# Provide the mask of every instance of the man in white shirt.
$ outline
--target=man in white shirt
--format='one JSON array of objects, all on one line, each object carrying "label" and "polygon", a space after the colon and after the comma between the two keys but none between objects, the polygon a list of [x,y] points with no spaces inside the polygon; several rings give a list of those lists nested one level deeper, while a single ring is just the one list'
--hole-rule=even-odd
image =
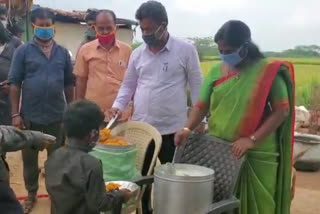
[{"label": "man in white shirt", "polygon": [[117,97],[109,114],[111,116],[121,113],[126,107],[134,94],[134,112],[131,120],[146,122],[156,127],[161,134],[163,139],[162,147],[159,156],[161,163],[171,162],[175,151],[174,140],[174,135],[179,129],[183,128],[187,117],[187,87],[189,87],[192,101],[194,105],[197,100],[202,81],[202,77],[198,55],[196,49],[192,44],[176,38],[170,35],[167,30],[168,20],[166,9],[161,3],[154,1],[149,1],[142,4],[136,13],[136,18],[140,23],[143,39],[146,42],[138,48],[132,53],[124,80]]}]

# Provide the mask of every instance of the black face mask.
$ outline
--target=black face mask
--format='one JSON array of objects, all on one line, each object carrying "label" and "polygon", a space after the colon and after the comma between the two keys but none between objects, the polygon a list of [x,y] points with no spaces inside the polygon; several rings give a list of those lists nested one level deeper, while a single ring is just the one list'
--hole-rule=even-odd
[{"label": "black face mask", "polygon": [[5,25],[4,27],[1,21],[0,23],[0,41],[1,43],[5,43],[9,41],[9,35],[5,27]]},{"label": "black face mask", "polygon": [[161,27],[161,25],[154,33],[146,35],[142,35],[142,37],[145,43],[150,46],[151,45],[156,45],[159,40],[161,40],[162,36],[163,38],[164,33],[164,31],[160,37],[157,37],[156,35],[159,31]]},{"label": "black face mask", "polygon": [[142,37],[144,41],[147,45],[152,45],[156,44],[157,40],[156,35],[155,37],[155,33],[152,33],[154,34],[144,35]]},{"label": "black face mask", "polygon": [[88,146],[88,148],[89,152],[93,150],[93,149],[97,144],[99,142],[97,142],[99,138],[99,131],[97,130],[92,130],[90,134],[91,142],[89,142],[87,146]]}]

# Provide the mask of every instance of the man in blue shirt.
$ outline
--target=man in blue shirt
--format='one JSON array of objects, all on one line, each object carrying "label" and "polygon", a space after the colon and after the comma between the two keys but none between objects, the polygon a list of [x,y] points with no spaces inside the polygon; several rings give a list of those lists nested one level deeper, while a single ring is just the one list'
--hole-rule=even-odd
[{"label": "man in blue shirt", "polygon": [[[15,53],[8,79],[10,86],[10,95],[12,115],[12,124],[16,127],[22,129],[27,129],[40,131],[54,136],[58,139],[56,144],[47,148],[48,156],[55,150],[63,144],[63,137],[61,129],[61,122],[67,103],[71,102],[73,98],[72,66],[70,56],[67,50],[56,43],[53,39],[55,31],[54,24],[54,15],[50,10],[42,8],[36,8],[31,15],[31,20],[34,28],[35,36],[33,40],[18,48]],[[28,192],[28,196],[24,204],[25,213],[29,213],[34,205],[38,188],[39,167],[38,166],[38,151],[29,149],[25,149],[22,153],[24,168],[24,175],[25,185]],[[21,108],[20,107],[20,97],[22,97]]]}]

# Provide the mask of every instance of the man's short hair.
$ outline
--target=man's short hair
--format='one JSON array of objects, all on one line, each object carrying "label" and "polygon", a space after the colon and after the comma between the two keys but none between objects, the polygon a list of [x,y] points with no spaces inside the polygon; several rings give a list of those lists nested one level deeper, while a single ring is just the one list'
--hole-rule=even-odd
[{"label": "man's short hair", "polygon": [[98,11],[96,10],[93,10],[89,11],[89,12],[85,18],[85,22],[91,21],[95,21],[96,20],[96,16]]},{"label": "man's short hair", "polygon": [[100,110],[99,106],[92,102],[85,100],[81,101],[75,102],[69,106],[64,115],[63,122],[67,137],[72,138],[82,139],[90,134],[91,130],[99,130],[100,126],[104,119],[104,113]]},{"label": "man's short hair", "polygon": [[23,27],[15,23],[10,23],[7,28],[8,28],[8,30],[15,36],[17,36],[25,31],[23,30],[25,29],[21,28]]},{"label": "man's short hair", "polygon": [[112,10],[102,9],[104,10],[99,10],[96,14],[96,18],[101,14],[110,14],[113,18],[115,25],[116,23],[116,18],[117,20],[116,15]]},{"label": "man's short hair", "polygon": [[136,12],[136,16],[135,14],[136,19],[140,21],[143,19],[148,18],[160,25],[164,23],[167,25],[168,23],[168,18],[167,13],[165,8],[160,2],[154,1],[148,1],[144,3],[143,3]]},{"label": "man's short hair", "polygon": [[35,9],[31,12],[31,20],[33,24],[36,20],[37,19],[51,19],[53,24],[54,22],[55,24],[55,17],[54,13],[50,9],[46,8],[39,7]]}]

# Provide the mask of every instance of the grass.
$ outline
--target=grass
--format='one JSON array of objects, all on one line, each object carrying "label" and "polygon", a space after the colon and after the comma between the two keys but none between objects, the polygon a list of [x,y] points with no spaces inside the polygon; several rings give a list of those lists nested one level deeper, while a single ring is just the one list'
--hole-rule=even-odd
[{"label": "grass", "polygon": [[204,76],[206,76],[209,71],[210,71],[213,66],[221,62],[217,61],[204,61],[206,62],[201,62],[201,69]]},{"label": "grass", "polygon": [[[268,59],[273,60],[278,60],[289,61],[295,64],[299,64],[316,65],[320,65],[320,58],[315,58],[317,57],[311,58],[297,58],[299,57],[293,58],[295,57],[287,58],[279,58],[273,57]],[[204,56],[203,59],[203,61],[218,61],[220,60],[219,56]]]},{"label": "grass", "polygon": [[[310,108],[311,93],[311,89],[313,84],[320,84],[320,59],[312,58],[285,58],[287,59],[280,59],[290,61],[294,63],[295,70],[296,92],[296,105],[303,105]],[[205,61],[201,63],[202,72],[204,76],[208,73],[213,65],[219,63],[218,59],[211,61]],[[271,61],[276,58],[270,58]]]},{"label": "grass", "polygon": [[280,60],[289,61],[296,65],[320,65],[320,58],[268,58],[271,60]]}]

